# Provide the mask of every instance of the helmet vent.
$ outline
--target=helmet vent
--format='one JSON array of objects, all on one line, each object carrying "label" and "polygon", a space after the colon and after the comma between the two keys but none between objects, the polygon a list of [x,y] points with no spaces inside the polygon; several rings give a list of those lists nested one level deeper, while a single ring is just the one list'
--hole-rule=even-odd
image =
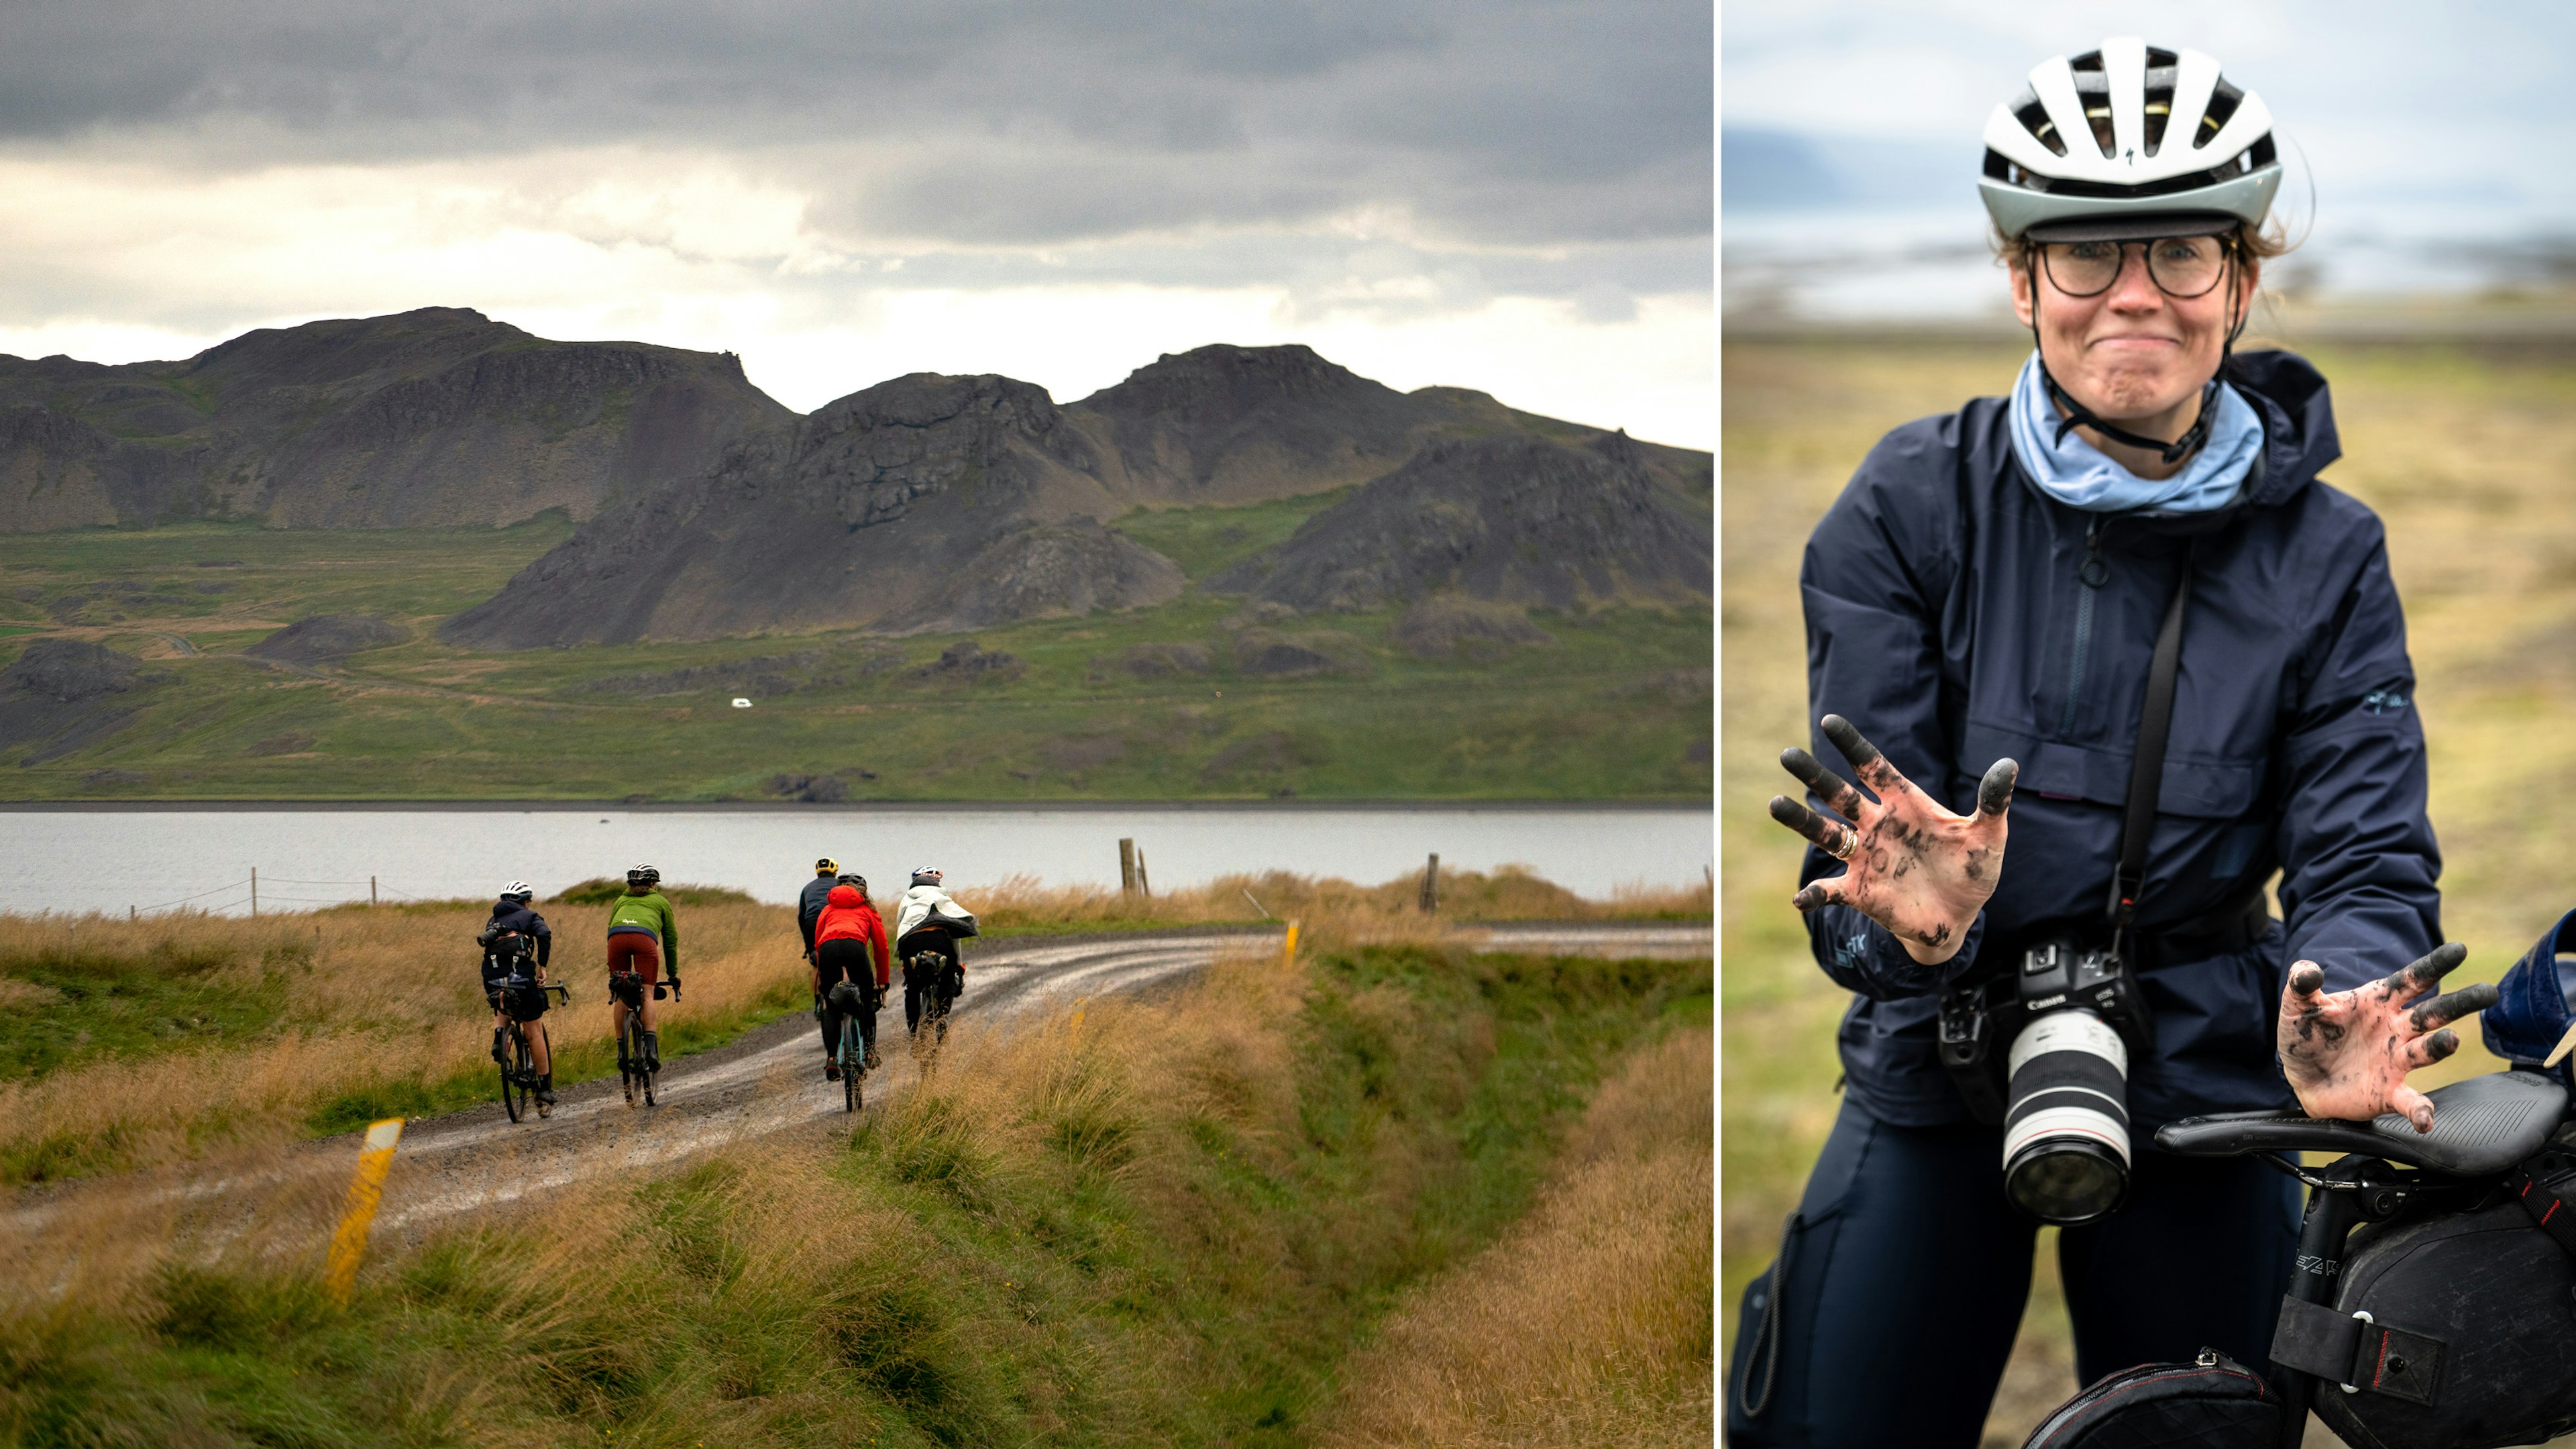
[{"label": "helmet vent", "polygon": [[2143,94],[2143,137],[2145,154],[2150,157],[2157,155],[2170,121],[2172,106],[2178,79],[2178,59],[2172,53],[2150,49],[2147,54]]},{"label": "helmet vent", "polygon": [[2194,149],[2203,146],[2216,137],[2236,111],[2243,99],[2244,92],[2222,79],[2217,82],[2202,117],[2200,133],[2193,141]]},{"label": "helmet vent", "polygon": [[2034,91],[2026,89],[2010,106],[2013,115],[2032,136],[2054,154],[2061,157],[2067,154],[2067,147],[2044,106]]}]

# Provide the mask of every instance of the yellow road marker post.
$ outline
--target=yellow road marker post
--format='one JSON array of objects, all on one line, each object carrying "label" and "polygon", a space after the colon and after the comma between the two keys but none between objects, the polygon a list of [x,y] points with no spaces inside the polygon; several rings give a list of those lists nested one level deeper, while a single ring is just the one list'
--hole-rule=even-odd
[{"label": "yellow road marker post", "polygon": [[1291,920],[1288,925],[1283,948],[1283,968],[1293,969],[1299,933],[1299,922]]},{"label": "yellow road marker post", "polygon": [[1069,1037],[1077,1037],[1081,1027],[1089,997],[1078,998],[1074,1004],[1069,1023]]},{"label": "yellow road marker post", "polygon": [[351,1292],[403,1126],[401,1117],[376,1121],[367,1129],[357,1169],[347,1195],[345,1209],[330,1246],[325,1283],[334,1300],[345,1304]]}]

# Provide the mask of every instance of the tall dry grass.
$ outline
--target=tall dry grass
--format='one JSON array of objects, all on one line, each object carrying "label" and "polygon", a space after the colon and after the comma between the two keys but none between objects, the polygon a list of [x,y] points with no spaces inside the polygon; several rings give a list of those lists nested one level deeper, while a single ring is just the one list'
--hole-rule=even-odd
[{"label": "tall dry grass", "polygon": [[[0,981],[14,961],[93,962],[103,971],[172,962],[209,987],[262,997],[279,1008],[275,1026],[246,1040],[222,1040],[149,1055],[107,1056],[0,1086],[0,1181],[25,1181],[188,1160],[213,1150],[265,1147],[307,1134],[330,1105],[348,1098],[357,1113],[456,1105],[449,1084],[489,1071],[490,1014],[481,992],[474,941],[489,908],[460,905],[326,911],[253,920],[193,915],[128,922],[98,917],[0,916]],[[735,1025],[764,1004],[796,995],[805,974],[791,913],[778,907],[719,904],[681,913],[685,999],[663,1003],[665,1040],[692,1020]],[[545,1017],[560,1057],[605,1053],[609,1035],[603,969],[606,907],[550,905],[544,910],[556,935],[553,976],[572,985],[573,1005]]]},{"label": "tall dry grass", "polygon": [[[1704,967],[1478,960],[1412,949],[1283,964],[1263,942],[1151,1001],[1103,1000],[1074,1015],[960,1023],[922,1081],[872,1104],[853,1132],[790,1134],[734,1145],[690,1165],[585,1183],[405,1243],[381,1237],[345,1310],[316,1287],[335,1185],[283,1186],[258,1203],[120,1195],[101,1215],[59,1223],[39,1250],[0,1264],[0,1435],[35,1424],[73,1442],[198,1444],[725,1445],[1287,1442],[1324,1373],[1389,1286],[1471,1251],[1524,1193],[1562,1105],[1675,997],[1705,989]],[[1671,1114],[1659,1076],[1707,1077],[1705,1042],[1696,1056],[1663,1054],[1598,1095],[1569,1150],[1588,1163],[1617,1163]]]},{"label": "tall dry grass", "polygon": [[1148,896],[1092,886],[1047,886],[1030,875],[1010,875],[989,888],[961,891],[986,925],[1011,930],[1113,929],[1175,923],[1255,923],[1298,919],[1310,929],[1323,922],[1361,931],[1439,922],[1628,919],[1708,919],[1714,896],[1710,883],[1674,888],[1633,884],[1616,887],[1607,900],[1588,898],[1539,877],[1524,866],[1505,865],[1492,872],[1443,871],[1438,880],[1437,910],[1427,917],[1418,909],[1420,877],[1412,874],[1369,887],[1343,879],[1277,871],[1222,876],[1202,885]]},{"label": "tall dry grass", "polygon": [[1409,1296],[1389,1317],[1377,1341],[1353,1359],[1334,1404],[1320,1416],[1315,1442],[1327,1449],[1425,1445],[1475,1449],[1547,1445],[1679,1446],[1709,1443],[1712,1421],[1713,1037],[1691,1030],[1632,1053],[1624,1072],[1596,1095],[1533,1211],[1491,1248]]},{"label": "tall dry grass", "polygon": [[[275,1007],[271,1024],[255,1032],[140,1053],[103,1054],[36,1076],[0,1081],[0,1185],[200,1160],[212,1153],[264,1148],[385,1115],[419,1115],[472,1104],[488,1084],[489,1014],[481,996],[473,943],[489,908],[462,903],[377,908],[350,907],[249,919],[183,913],[133,922],[98,916],[0,916],[0,1010],[46,1009],[51,990],[12,977],[13,963],[92,963],[101,971],[173,968],[205,986]],[[1026,875],[958,893],[993,933],[1132,929],[1197,923],[1258,924],[1261,910],[1302,921],[1307,939],[1331,946],[1439,941],[1456,919],[1573,919],[1709,915],[1710,889],[1624,890],[1605,901],[1584,898],[1517,868],[1444,876],[1438,913],[1421,914],[1413,876],[1375,886],[1272,871],[1148,897],[1089,887],[1049,887]],[[661,1007],[666,1054],[713,1045],[766,1014],[802,1004],[807,976],[789,909],[720,901],[680,907],[686,997]],[[542,907],[556,935],[555,978],[571,983],[575,1003],[546,1017],[562,1082],[607,1070],[609,1037],[602,956],[607,907],[549,902]]]}]

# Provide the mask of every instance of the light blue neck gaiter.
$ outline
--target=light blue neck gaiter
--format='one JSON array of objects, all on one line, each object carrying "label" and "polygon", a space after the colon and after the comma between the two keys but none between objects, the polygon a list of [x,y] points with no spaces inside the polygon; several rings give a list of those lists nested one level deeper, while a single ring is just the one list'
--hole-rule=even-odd
[{"label": "light blue neck gaiter", "polygon": [[2214,510],[2234,500],[2264,445],[2260,416],[2232,385],[2221,383],[2207,439],[2177,474],[2162,480],[2141,479],[2070,429],[2057,441],[2061,419],[2041,379],[2036,350],[2021,371],[2009,401],[2008,426],[2014,453],[2037,488],[2047,496],[2080,510],[2105,513],[2148,510],[2183,514]]}]

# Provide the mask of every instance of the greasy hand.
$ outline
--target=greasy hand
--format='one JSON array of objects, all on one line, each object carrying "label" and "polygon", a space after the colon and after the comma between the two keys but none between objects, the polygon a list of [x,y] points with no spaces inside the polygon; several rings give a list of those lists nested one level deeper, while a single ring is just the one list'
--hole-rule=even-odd
[{"label": "greasy hand", "polygon": [[2277,1045],[2286,1076],[2310,1117],[2365,1121],[2392,1110],[2408,1118],[2419,1133],[2431,1130],[2435,1104],[2404,1081],[2407,1072],[2442,1060],[2457,1050],[2458,1038],[2447,1024],[2496,1003],[2498,991],[2492,983],[2479,983],[2408,1007],[2466,958],[2466,947],[2449,943],[2388,977],[2348,991],[2322,993],[2324,971],[2305,959],[2294,964],[2278,1010]]},{"label": "greasy hand", "polygon": [[2018,770],[2011,759],[1996,761],[1981,782],[1975,815],[1957,815],[1916,788],[1842,717],[1828,714],[1820,727],[1877,798],[1875,804],[1800,748],[1783,751],[1781,763],[1843,820],[1818,814],[1800,801],[1781,795],[1769,803],[1772,817],[1849,864],[1844,876],[1815,880],[1792,899],[1803,912],[1834,903],[1849,905],[1888,928],[1916,961],[1931,965],[1950,959],[1995,888],[2004,854],[2007,812]]}]

